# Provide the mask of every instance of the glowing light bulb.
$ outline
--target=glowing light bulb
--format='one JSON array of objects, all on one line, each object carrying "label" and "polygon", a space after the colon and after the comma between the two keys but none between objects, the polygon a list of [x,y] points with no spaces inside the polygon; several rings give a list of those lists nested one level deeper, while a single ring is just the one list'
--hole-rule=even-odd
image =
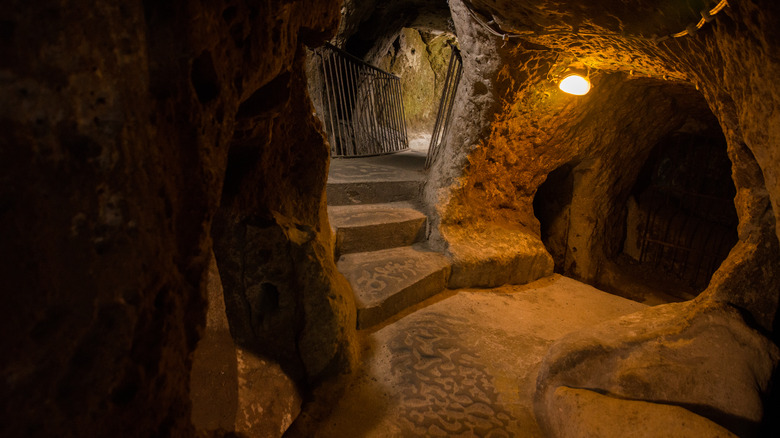
[{"label": "glowing light bulb", "polygon": [[588,93],[590,89],[591,85],[588,79],[576,74],[572,74],[565,77],[559,84],[559,88],[563,91],[570,94],[577,95],[584,95]]}]

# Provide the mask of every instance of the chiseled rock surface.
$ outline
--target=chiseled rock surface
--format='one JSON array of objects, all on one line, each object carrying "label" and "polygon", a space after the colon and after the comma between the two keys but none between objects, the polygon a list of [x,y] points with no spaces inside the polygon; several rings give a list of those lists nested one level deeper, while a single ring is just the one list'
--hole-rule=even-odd
[{"label": "chiseled rock surface", "polygon": [[[266,218],[271,210],[314,231],[312,242],[326,241],[327,225],[323,197],[328,150],[307,98],[302,68],[303,44],[318,45],[337,27],[338,5],[336,1],[209,1],[125,2],[76,0],[39,2],[9,1],[1,5],[3,69],[0,85],[0,124],[4,129],[0,148],[0,272],[7,301],[0,316],[3,381],[0,385],[0,436],[191,436],[189,387],[191,360],[206,313],[206,271],[211,249],[211,221],[219,208],[227,208],[229,219]],[[330,316],[344,314],[331,255],[324,251],[316,257],[299,258],[298,272],[320,280],[290,287],[288,277],[279,282],[278,293],[298,296],[301,309],[285,327],[301,332],[298,355],[308,364],[307,379],[339,371],[337,356],[349,349],[350,325]]]},{"label": "chiseled rock surface", "polygon": [[438,296],[421,309],[367,334],[367,340],[359,369],[342,397],[332,403],[333,412],[319,420],[317,427],[290,436],[326,438],[361,437],[493,437],[538,438],[543,436],[534,419],[532,401],[538,368],[546,351],[553,342],[571,332],[646,308],[641,304],[600,291],[570,278],[554,275],[526,285],[508,285],[493,289],[465,289]]},{"label": "chiseled rock surface", "polygon": [[762,398],[767,390],[771,376],[780,356],[779,348],[755,330],[747,326],[738,311],[729,305],[698,300],[654,307],[564,337],[550,348],[541,366],[534,402],[537,419],[544,430],[552,435],[563,414],[556,391],[559,387],[587,388],[621,398],[684,406],[695,413],[704,416],[739,435],[755,433],[763,416]]},{"label": "chiseled rock surface", "polygon": [[452,260],[452,273],[449,283],[449,288],[478,287],[494,287],[504,284],[524,284],[553,274],[553,260],[539,239],[521,230],[514,230],[491,226],[476,230],[457,227],[442,227],[442,235],[448,242],[447,252]]},{"label": "chiseled rock surface", "polygon": [[698,438],[737,438],[730,431],[709,420],[682,407],[648,402],[615,398],[586,389],[580,389],[561,386],[554,391],[553,400],[557,413],[548,424],[551,436],[560,438],[628,438],[675,437]]}]

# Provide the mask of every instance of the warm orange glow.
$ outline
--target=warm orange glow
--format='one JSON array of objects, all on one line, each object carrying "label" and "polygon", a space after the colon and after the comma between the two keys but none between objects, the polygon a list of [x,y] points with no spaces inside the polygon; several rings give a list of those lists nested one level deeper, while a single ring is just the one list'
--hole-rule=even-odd
[{"label": "warm orange glow", "polygon": [[560,81],[559,88],[563,91],[570,94],[577,95],[584,95],[588,93],[591,85],[588,79],[576,74],[571,74]]}]

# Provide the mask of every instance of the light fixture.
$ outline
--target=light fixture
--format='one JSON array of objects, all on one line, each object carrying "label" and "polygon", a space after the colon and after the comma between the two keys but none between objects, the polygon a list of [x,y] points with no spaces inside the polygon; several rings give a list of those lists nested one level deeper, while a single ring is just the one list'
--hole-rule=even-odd
[{"label": "light fixture", "polygon": [[559,83],[559,88],[566,93],[579,96],[587,94],[591,87],[590,81],[586,77],[576,73],[568,73]]},{"label": "light fixture", "polygon": [[583,62],[575,58],[559,62],[557,57],[547,74],[549,81],[557,85],[560,90],[568,94],[580,96],[587,94],[591,90],[590,73],[589,67]]}]

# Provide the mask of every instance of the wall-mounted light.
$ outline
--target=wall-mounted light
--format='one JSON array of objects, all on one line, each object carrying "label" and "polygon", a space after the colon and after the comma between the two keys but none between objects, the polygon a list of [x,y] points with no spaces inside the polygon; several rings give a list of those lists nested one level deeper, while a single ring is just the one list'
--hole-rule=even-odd
[{"label": "wall-mounted light", "polygon": [[570,74],[562,79],[559,84],[559,88],[566,93],[579,96],[587,94],[591,87],[590,81],[587,78],[577,74]]},{"label": "wall-mounted light", "polygon": [[561,76],[562,78],[559,83],[559,89],[569,94],[581,96],[587,94],[591,88],[591,84],[588,78],[589,76],[587,70],[578,66],[571,65],[565,70]]}]

